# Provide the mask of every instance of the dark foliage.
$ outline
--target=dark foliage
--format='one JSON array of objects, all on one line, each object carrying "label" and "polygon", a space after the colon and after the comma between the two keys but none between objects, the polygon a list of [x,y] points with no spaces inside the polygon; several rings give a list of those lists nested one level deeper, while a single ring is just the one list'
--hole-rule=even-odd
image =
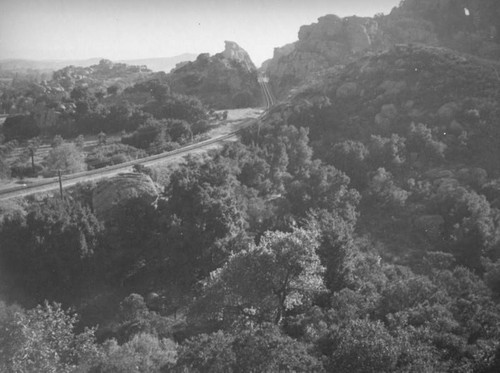
[{"label": "dark foliage", "polygon": [[37,136],[40,134],[40,130],[37,126],[32,116],[26,115],[16,115],[7,117],[3,125],[3,133],[6,141],[16,140],[19,141],[27,140]]},{"label": "dark foliage", "polygon": [[5,220],[2,225],[0,231],[1,243],[0,250],[3,278],[11,284],[14,297],[17,291],[28,300],[38,302],[48,299],[63,301],[74,299],[83,291],[93,284],[93,262],[99,246],[98,242],[102,226],[87,208],[83,207],[79,203],[70,200],[49,199],[42,203],[34,203],[25,216],[18,214]]}]

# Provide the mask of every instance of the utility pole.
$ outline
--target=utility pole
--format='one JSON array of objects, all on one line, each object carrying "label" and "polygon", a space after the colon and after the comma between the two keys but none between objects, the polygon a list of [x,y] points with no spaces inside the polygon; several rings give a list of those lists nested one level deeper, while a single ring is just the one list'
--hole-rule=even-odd
[{"label": "utility pole", "polygon": [[60,193],[61,199],[63,199],[63,191],[61,175],[61,171],[62,170],[58,169],[58,177],[59,181]]}]

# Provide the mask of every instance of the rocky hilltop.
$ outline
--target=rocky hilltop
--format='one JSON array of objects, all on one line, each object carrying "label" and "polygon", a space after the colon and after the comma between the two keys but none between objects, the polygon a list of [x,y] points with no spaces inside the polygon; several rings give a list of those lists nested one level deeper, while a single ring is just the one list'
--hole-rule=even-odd
[{"label": "rocky hilltop", "polygon": [[352,61],[366,51],[379,49],[384,47],[381,36],[382,34],[376,21],[370,18],[353,17],[341,18],[335,15],[328,15],[318,19],[317,23],[301,27],[298,35],[299,41],[280,48],[275,48],[273,59],[266,64],[266,72],[270,78],[276,94],[283,95],[292,87],[301,83],[311,73],[338,65],[344,65]]},{"label": "rocky hilltop", "polygon": [[255,66],[251,60],[249,54],[242,48],[236,43],[231,41],[225,41],[225,49],[222,53],[222,56],[227,59],[237,61],[244,65],[249,72],[257,70]]},{"label": "rocky hilltop", "polygon": [[[495,0],[426,0],[422,1],[410,0],[405,0],[387,16],[380,18],[381,26],[389,39],[394,42],[419,42],[428,43],[430,38],[436,40],[439,45],[487,58],[500,58],[500,3]],[[417,38],[415,34],[421,34]]]},{"label": "rocky hilltop", "polygon": [[234,42],[226,41],[224,51],[213,56],[201,53],[195,61],[186,63],[173,70],[169,75],[169,84],[174,92],[196,96],[208,105],[215,109],[224,109],[257,106],[260,102],[260,90],[257,78],[257,71],[247,52]]},{"label": "rocky hilltop", "polygon": [[[54,72],[51,79],[40,80],[19,78],[12,81],[8,86],[0,90],[0,105],[3,112],[11,114],[23,114],[30,113],[35,121],[38,128],[43,129],[53,128],[57,124],[64,127],[66,122],[61,116],[73,114],[75,110],[75,99],[79,94],[81,99],[88,93],[88,97],[93,96],[92,100],[103,99],[109,101],[118,100],[118,94],[128,87],[132,87],[137,83],[153,79],[158,79],[166,75],[165,73],[154,73],[145,66],[129,65],[102,59],[96,64],[84,67],[80,66],[67,66]],[[72,97],[72,93],[78,95]]]},{"label": "rocky hilltop", "polygon": [[53,75],[52,84],[57,84],[63,87],[66,91],[70,91],[77,86],[82,86],[96,89],[100,89],[109,86],[113,84],[127,86],[152,75],[152,71],[145,66],[129,65],[122,63],[115,63],[109,60],[101,59],[98,64],[87,67],[69,66],[57,71]]},{"label": "rocky hilltop", "polygon": [[298,86],[317,72],[328,68],[346,65],[367,53],[385,50],[393,45],[413,43],[445,47],[486,58],[500,59],[500,2],[491,0],[426,0],[422,1],[405,0],[387,16],[379,15],[372,18],[349,17],[343,18],[333,15],[329,15],[319,18],[317,23],[301,27],[298,34],[298,41],[280,48],[276,48],[272,59],[264,64],[263,69],[269,76],[275,94],[282,97],[286,96],[291,88]]}]

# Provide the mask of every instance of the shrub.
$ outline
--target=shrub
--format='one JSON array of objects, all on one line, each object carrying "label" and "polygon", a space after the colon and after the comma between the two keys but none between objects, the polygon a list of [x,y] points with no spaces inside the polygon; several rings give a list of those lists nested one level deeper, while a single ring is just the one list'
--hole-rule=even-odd
[{"label": "shrub", "polygon": [[72,143],[66,143],[51,149],[51,150],[45,160],[47,167],[45,174],[45,176],[55,176],[59,170],[63,173],[74,173],[86,170],[86,166],[83,153]]},{"label": "shrub", "polygon": [[116,143],[97,147],[86,157],[86,162],[90,168],[99,168],[111,165],[123,163],[129,161],[138,159],[147,156],[146,152],[128,145]]}]

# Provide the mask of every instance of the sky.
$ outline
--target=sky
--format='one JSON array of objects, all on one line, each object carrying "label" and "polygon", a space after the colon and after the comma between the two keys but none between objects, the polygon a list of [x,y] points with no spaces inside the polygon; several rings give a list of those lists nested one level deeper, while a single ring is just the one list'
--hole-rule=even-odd
[{"label": "sky", "polygon": [[249,53],[253,61],[258,65],[272,56],[274,48],[296,41],[300,26],[317,22],[318,18],[326,14],[372,16],[377,13],[388,13],[401,0],[2,0],[0,14],[0,59],[15,58],[43,60],[52,59],[84,59],[97,57],[118,60],[176,56],[185,53],[217,53],[223,50],[225,40],[235,41]]}]

